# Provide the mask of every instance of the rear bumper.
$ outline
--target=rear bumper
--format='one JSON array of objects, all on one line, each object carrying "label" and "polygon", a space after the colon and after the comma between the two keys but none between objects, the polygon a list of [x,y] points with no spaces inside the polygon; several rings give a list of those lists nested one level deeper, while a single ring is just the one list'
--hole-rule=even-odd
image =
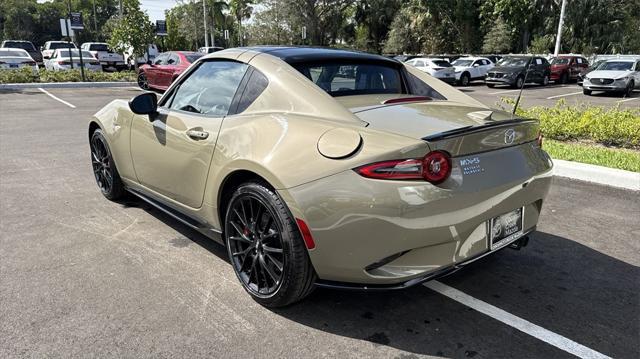
[{"label": "rear bumper", "polygon": [[[321,283],[345,283],[357,287],[376,285],[386,287],[405,287],[415,279],[428,280],[432,276],[462,264],[488,252],[488,221],[492,218],[524,206],[525,212],[523,227],[524,233],[533,230],[537,224],[543,201],[550,187],[552,162],[546,154],[529,143],[483,154],[454,158],[451,178],[437,186],[425,182],[411,181],[387,181],[367,179],[350,170],[280,192],[295,216],[304,220],[310,228],[316,247],[308,252]],[[479,156],[483,171],[461,167],[460,160]]]}]

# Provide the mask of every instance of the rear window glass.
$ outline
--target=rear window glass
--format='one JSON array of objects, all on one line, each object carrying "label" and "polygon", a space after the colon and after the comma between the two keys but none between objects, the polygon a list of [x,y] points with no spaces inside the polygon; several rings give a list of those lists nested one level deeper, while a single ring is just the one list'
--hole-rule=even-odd
[{"label": "rear window glass", "polygon": [[53,49],[68,48],[75,48],[75,46],[74,44],[64,43],[50,43],[49,45],[49,49]]},{"label": "rear window glass", "polygon": [[28,53],[20,51],[12,50],[0,50],[0,57],[29,57]]},{"label": "rear window glass", "polygon": [[109,52],[110,50],[106,44],[93,44],[89,46],[89,50],[92,51],[102,51]]},{"label": "rear window glass", "polygon": [[[59,51],[59,56],[62,57],[67,57],[71,54],[72,57],[79,57],[79,53],[80,53],[78,49],[66,50],[62,49],[64,50]],[[94,58],[94,56],[88,51],[82,51],[82,57],[85,58]]]},{"label": "rear window glass", "polygon": [[8,41],[4,43],[4,47],[9,48],[18,48],[28,50],[35,50],[34,46],[31,43],[27,42]]},{"label": "rear window glass", "polygon": [[432,60],[432,61],[436,66],[443,67],[451,67],[452,65],[448,62],[445,60]]},{"label": "rear window glass", "polygon": [[552,58],[551,64],[557,65],[560,64],[567,64],[569,63],[569,59],[567,58],[554,58],[553,60]]},{"label": "rear window glass", "polygon": [[192,54],[185,54],[186,59],[187,57],[188,62],[192,63],[196,61],[198,59],[204,55],[202,54],[198,54],[194,53]]},{"label": "rear window glass", "polygon": [[300,64],[294,65],[295,68],[321,88],[332,96],[339,96],[369,94],[396,94],[404,93],[402,85],[402,77],[399,69],[391,66],[376,64],[325,63],[327,64]]}]

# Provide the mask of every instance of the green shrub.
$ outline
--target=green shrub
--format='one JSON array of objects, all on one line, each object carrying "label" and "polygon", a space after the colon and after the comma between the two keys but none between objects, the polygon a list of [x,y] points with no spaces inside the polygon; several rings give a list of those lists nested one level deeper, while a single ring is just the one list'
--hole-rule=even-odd
[{"label": "green shrub", "polygon": [[[569,106],[561,99],[554,107],[545,107],[539,106],[528,108],[519,108],[517,112],[522,117],[539,119],[543,135],[547,138],[564,141],[573,140],[591,141],[608,146],[631,148],[640,148],[640,108],[622,108],[618,106],[607,108],[583,104],[576,106]],[[509,103],[513,101],[503,99],[504,103]]]},{"label": "green shrub", "polygon": [[[40,68],[38,76],[34,76],[30,68],[22,68],[18,70],[0,70],[0,83],[21,83],[54,82],[78,82],[82,81],[81,73],[79,69],[60,71],[51,71]],[[132,82],[136,80],[136,75],[134,71],[111,72],[97,72],[86,70],[85,75],[88,82]]]}]

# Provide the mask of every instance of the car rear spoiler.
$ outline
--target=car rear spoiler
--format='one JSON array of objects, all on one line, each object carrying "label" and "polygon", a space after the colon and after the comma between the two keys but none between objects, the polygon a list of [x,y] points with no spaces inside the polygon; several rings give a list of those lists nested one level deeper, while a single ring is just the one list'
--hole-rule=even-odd
[{"label": "car rear spoiler", "polygon": [[492,122],[480,125],[472,125],[458,128],[430,135],[422,138],[423,140],[428,141],[437,141],[449,138],[461,136],[478,132],[482,132],[490,128],[494,128],[507,127],[512,125],[533,124],[538,124],[540,121],[533,119],[511,119],[509,120],[504,120]]}]

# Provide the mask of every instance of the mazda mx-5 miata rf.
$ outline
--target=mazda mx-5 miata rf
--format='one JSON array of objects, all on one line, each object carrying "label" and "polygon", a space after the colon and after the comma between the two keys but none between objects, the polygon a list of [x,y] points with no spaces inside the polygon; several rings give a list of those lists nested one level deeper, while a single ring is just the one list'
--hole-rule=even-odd
[{"label": "mazda mx-5 miata rf", "polygon": [[142,93],[129,101],[115,100],[94,115],[88,127],[95,180],[105,197],[114,201],[129,191],[188,226],[226,245],[231,264],[245,290],[259,303],[271,307],[287,305],[305,297],[315,287],[359,289],[400,289],[449,273],[501,248],[522,246],[536,226],[552,177],[552,162],[542,147],[538,121],[491,109],[420,70],[391,59],[364,53],[329,49],[286,47],[257,47],[222,50],[199,59],[178,77],[159,100],[154,93]]}]

